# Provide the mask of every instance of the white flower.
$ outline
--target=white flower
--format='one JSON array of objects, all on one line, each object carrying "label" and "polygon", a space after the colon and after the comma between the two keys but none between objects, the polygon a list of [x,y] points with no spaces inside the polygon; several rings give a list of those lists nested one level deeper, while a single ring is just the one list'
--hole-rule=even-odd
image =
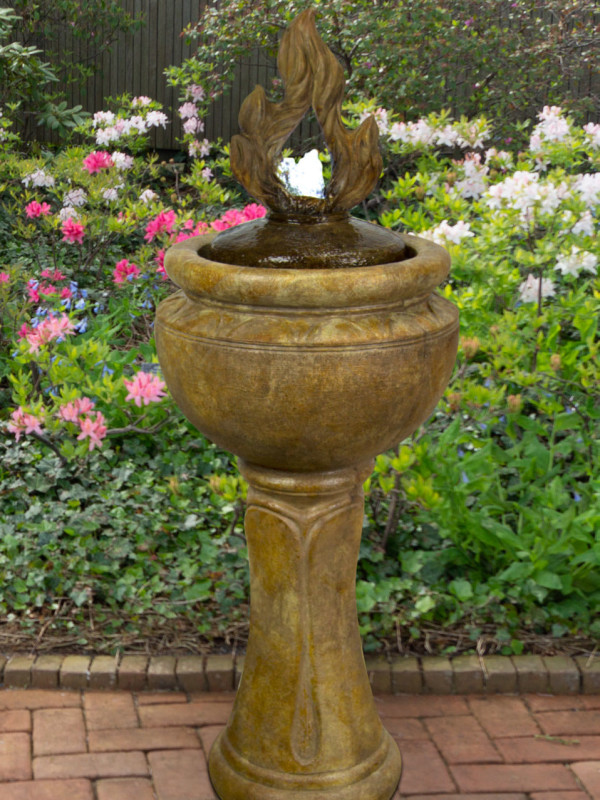
[{"label": "white flower", "polygon": [[511,153],[507,151],[498,151],[494,146],[485,151],[485,161],[487,162],[493,160],[497,162],[501,169],[505,169],[511,166],[513,161],[513,158]]},{"label": "white flower", "polygon": [[457,143],[458,137],[458,133],[451,124],[446,124],[444,127],[435,131],[435,144],[443,146],[453,146]]},{"label": "white flower", "polygon": [[574,186],[575,190],[580,194],[582,200],[588,205],[595,205],[600,203],[600,173],[587,173],[577,176]]},{"label": "white flower", "polygon": [[178,110],[181,117],[183,119],[193,118],[198,116],[198,110],[195,104],[190,102],[187,102],[180,106]]},{"label": "white flower", "polygon": [[404,142],[408,140],[408,126],[403,122],[396,122],[391,125],[389,132],[389,138],[393,141],[400,141]]},{"label": "white flower", "polygon": [[383,108],[379,108],[374,111],[370,111],[366,110],[362,112],[359,118],[359,122],[361,123],[370,116],[374,117],[380,133],[382,135],[389,134],[390,129],[387,110]]},{"label": "white flower", "polygon": [[108,127],[110,128],[101,129],[96,132],[95,140],[97,145],[102,146],[107,146],[110,142],[119,137],[118,131],[113,127]]},{"label": "white flower", "polygon": [[278,173],[290,192],[296,195],[323,198],[324,194],[324,183],[322,167],[317,149],[313,149],[307,153],[296,163],[293,158],[284,158],[279,166]]},{"label": "white flower", "polygon": [[85,191],[81,188],[77,188],[70,191],[65,194],[63,198],[63,206],[66,207],[71,206],[76,207],[80,207],[84,205],[87,201],[87,196]]},{"label": "white flower", "polygon": [[209,140],[205,138],[202,142],[196,140],[189,143],[188,148],[188,152],[191,157],[199,156],[203,158],[209,155],[210,151],[210,144]]},{"label": "white flower", "polygon": [[133,166],[134,162],[133,157],[124,153],[117,151],[115,151],[110,154],[115,167],[119,170],[124,170],[129,169]]},{"label": "white flower", "polygon": [[118,198],[118,192],[117,188],[108,188],[103,191],[102,195],[104,199],[108,202],[115,202]]},{"label": "white flower", "polygon": [[183,125],[183,129],[186,134],[191,134],[195,133],[199,126],[199,120],[195,118],[191,117],[185,121]]},{"label": "white flower", "polygon": [[146,96],[141,96],[132,98],[131,104],[133,107],[138,106],[146,106],[152,102],[151,98]]},{"label": "white flower", "polygon": [[532,302],[537,302],[539,297],[540,289],[542,298],[547,297],[552,297],[555,293],[555,289],[552,280],[543,278],[536,278],[533,274],[529,274],[526,281],[520,284],[519,291],[521,301],[525,303]]},{"label": "white flower", "polygon": [[600,125],[590,122],[583,126],[584,133],[586,133],[590,140],[591,145],[595,147],[600,147]]},{"label": "white flower", "polygon": [[196,102],[203,100],[205,95],[204,89],[200,85],[193,84],[187,87],[186,96]]},{"label": "white flower", "polygon": [[150,189],[146,189],[139,195],[139,200],[147,204],[158,196],[155,192]]},{"label": "white flower", "polygon": [[101,124],[106,124],[110,125],[114,122],[115,116],[113,112],[109,111],[97,111],[93,116],[93,126],[96,127]]},{"label": "white flower", "polygon": [[564,275],[569,275],[577,277],[582,270],[596,275],[597,269],[598,259],[593,253],[582,251],[574,245],[569,256],[559,256],[555,265],[555,269],[559,271]]},{"label": "white flower", "polygon": [[213,175],[212,171],[209,167],[205,167],[202,171],[201,173],[204,180],[209,181],[212,179]]},{"label": "white flower", "polygon": [[128,127],[128,133],[135,129],[141,133],[145,133],[149,126],[153,124],[150,120],[151,115],[161,114],[162,112],[150,111],[145,119],[142,116],[136,115],[124,121]]},{"label": "white flower", "polygon": [[420,119],[415,123],[408,123],[409,133],[409,141],[416,145],[426,145],[433,144],[434,137],[436,132],[432,126],[424,119]]},{"label": "white flower", "polygon": [[62,208],[58,215],[60,220],[63,222],[70,218],[73,219],[78,219],[79,215],[77,211],[73,206],[67,206]]},{"label": "white flower", "polygon": [[161,126],[165,128],[168,121],[167,115],[162,112],[158,111],[150,111],[146,117],[146,123],[148,126],[155,127]]},{"label": "white flower", "polygon": [[443,245],[449,242],[459,245],[463,238],[473,237],[474,235],[470,228],[470,224],[460,220],[454,225],[450,225],[445,219],[437,226],[427,231],[418,233],[420,237],[428,239],[438,244]]},{"label": "white flower", "polygon": [[537,132],[533,132],[530,137],[529,144],[529,150],[533,153],[539,152],[542,148],[542,140],[540,134]]},{"label": "white flower", "polygon": [[483,119],[477,119],[467,123],[456,123],[458,135],[457,142],[461,147],[482,148],[485,140],[489,138],[490,131]]},{"label": "white flower", "polygon": [[27,188],[30,184],[36,187],[52,187],[55,183],[54,177],[47,173],[42,169],[36,169],[36,170],[23,178],[22,182]]},{"label": "white flower", "polygon": [[481,164],[481,155],[476,153],[467,154],[463,163],[459,165],[463,175],[461,179],[456,182],[454,188],[463,198],[472,198],[476,199],[486,190],[486,176],[490,169],[485,165]]},{"label": "white flower", "polygon": [[490,186],[485,194],[484,198],[489,208],[511,208],[520,212],[521,219],[526,222],[530,219],[533,211],[536,207],[543,213],[550,214],[556,211],[564,198],[570,194],[570,187],[564,182],[558,185],[553,184],[549,181],[542,183],[539,179],[539,173],[519,170],[500,183]]},{"label": "white flower", "polygon": [[588,209],[576,222],[571,229],[571,232],[576,235],[581,234],[588,236],[594,235],[594,220],[590,211]]}]

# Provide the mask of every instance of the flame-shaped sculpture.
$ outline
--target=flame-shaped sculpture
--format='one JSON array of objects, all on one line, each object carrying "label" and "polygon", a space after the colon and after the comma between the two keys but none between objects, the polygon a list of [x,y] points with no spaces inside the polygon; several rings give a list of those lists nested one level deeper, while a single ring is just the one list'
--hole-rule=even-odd
[{"label": "flame-shaped sculpture", "polygon": [[[268,100],[262,87],[258,85],[242,104],[238,122],[243,133],[231,139],[230,157],[233,173],[251,195],[274,211],[289,214],[321,215],[346,211],[356,205],[372,191],[381,173],[382,161],[378,146],[378,129],[373,117],[367,117],[356,131],[347,129],[342,122],[341,109],[345,83],[342,67],[320,37],[315,26],[315,10],[309,9],[299,15],[283,36],[278,55],[278,68],[284,82],[285,94],[282,102],[274,103]],[[332,177],[323,199],[291,195],[277,175],[277,168],[284,143],[312,105],[321,126],[333,163]]]}]

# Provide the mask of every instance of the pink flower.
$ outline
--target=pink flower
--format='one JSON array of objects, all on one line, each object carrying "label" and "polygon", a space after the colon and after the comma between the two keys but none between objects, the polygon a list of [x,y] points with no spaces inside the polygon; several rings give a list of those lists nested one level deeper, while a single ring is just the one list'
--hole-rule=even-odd
[{"label": "pink flower", "polygon": [[195,104],[190,102],[187,102],[182,105],[178,109],[180,116],[184,119],[194,118],[198,116],[198,110]]},{"label": "pink flower", "polygon": [[61,229],[63,234],[63,241],[74,243],[83,243],[85,228],[82,223],[75,222],[72,218],[67,218],[63,224]]},{"label": "pink flower", "polygon": [[45,269],[40,273],[42,277],[45,277],[55,281],[67,279],[65,278],[67,277],[58,270]]},{"label": "pink flower", "polygon": [[123,381],[129,392],[124,400],[128,401],[132,400],[139,408],[142,404],[147,405],[151,402],[156,402],[166,395],[165,391],[166,385],[162,379],[155,375],[141,371],[135,374],[132,380],[123,379]]},{"label": "pink flower", "polygon": [[167,233],[171,233],[175,224],[176,218],[175,212],[172,210],[160,212],[155,218],[147,224],[145,237],[146,241],[151,241],[158,235],[165,232]]},{"label": "pink flower", "polygon": [[94,407],[95,403],[87,397],[83,397],[75,399],[75,405],[77,409],[79,414],[83,414],[91,412]]},{"label": "pink flower", "polygon": [[158,265],[156,271],[156,273],[161,275],[164,281],[168,277],[164,266],[165,250],[159,250],[155,258]]},{"label": "pink flower", "polygon": [[243,210],[235,209],[230,209],[218,219],[213,222],[211,226],[214,230],[221,231],[248,221],[264,217],[266,214],[266,208],[258,204],[249,204]]},{"label": "pink flower", "polygon": [[4,272],[0,272],[0,283],[9,283],[10,281],[10,276],[8,273]]},{"label": "pink flower", "polygon": [[41,284],[39,288],[39,293],[46,296],[57,294],[58,292],[57,288],[51,284]]},{"label": "pink flower", "polygon": [[123,259],[117,263],[113,272],[113,282],[117,284],[121,284],[130,279],[137,277],[140,273],[140,269],[135,264],[131,263],[126,259]]},{"label": "pink flower", "polygon": [[40,299],[38,288],[38,281],[30,280],[27,285],[27,289],[29,301],[35,303],[39,303]]},{"label": "pink flower", "polygon": [[77,436],[77,440],[83,440],[89,436],[89,451],[91,451],[97,446],[101,447],[102,439],[106,437],[107,429],[105,424],[105,419],[102,413],[98,411],[95,415],[95,419],[92,419],[92,416],[84,417],[79,420],[79,425],[81,429],[81,433]]},{"label": "pink flower", "polygon": [[22,433],[28,434],[33,433],[42,434],[42,422],[39,418],[32,414],[28,413],[27,414],[21,406],[11,413],[12,421],[8,423],[8,430],[15,435],[18,442]]},{"label": "pink flower", "polygon": [[214,230],[221,231],[237,225],[247,221],[240,210],[236,209],[230,209],[218,219],[212,222],[211,226]]},{"label": "pink flower", "polygon": [[78,413],[74,403],[72,402],[68,402],[60,407],[58,413],[60,418],[65,421],[72,422],[76,423],[78,419]]},{"label": "pink flower", "polygon": [[104,151],[94,151],[83,160],[83,168],[87,170],[90,175],[99,172],[103,169],[107,169],[113,166],[114,163],[110,155]]},{"label": "pink flower", "polygon": [[51,212],[51,206],[47,203],[40,203],[36,201],[32,201],[27,205],[25,207],[25,212],[27,217],[32,218],[36,218],[42,216],[48,216]]},{"label": "pink flower", "polygon": [[26,338],[30,346],[29,351],[33,353],[38,351],[40,346],[49,342],[55,339],[61,338],[68,334],[74,333],[75,328],[73,323],[66,314],[62,314],[61,317],[55,317],[51,315],[44,319],[36,328],[28,329],[24,325],[19,333],[23,332],[23,338]]},{"label": "pink flower", "polygon": [[61,299],[69,299],[73,297],[73,294],[69,287],[63,287],[60,294]]},{"label": "pink flower", "polygon": [[95,403],[86,397],[81,398],[76,398],[74,402],[69,402],[61,406],[58,413],[60,418],[66,421],[77,423],[79,419],[80,415],[90,413],[94,407]]},{"label": "pink flower", "polygon": [[254,203],[248,205],[244,208],[242,212],[244,216],[246,221],[250,221],[256,219],[264,217],[266,214],[266,209],[264,206]]}]

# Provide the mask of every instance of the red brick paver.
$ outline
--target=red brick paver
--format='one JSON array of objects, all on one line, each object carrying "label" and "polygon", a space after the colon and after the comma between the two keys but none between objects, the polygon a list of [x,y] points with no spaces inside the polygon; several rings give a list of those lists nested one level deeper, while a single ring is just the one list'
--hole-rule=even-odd
[{"label": "red brick paver", "polygon": [[592,798],[600,798],[600,758],[599,760],[577,763],[573,764],[573,771],[584,787],[589,793]]},{"label": "red brick paver", "polygon": [[115,779],[107,779],[98,781],[96,787],[98,800],[155,800],[155,794],[153,788],[152,781],[148,779],[138,778],[117,778]]},{"label": "red brick paver", "polygon": [[179,751],[161,751],[150,753],[149,758],[154,782],[158,797],[162,800],[217,800],[217,796],[211,786],[204,756],[198,750],[183,750]]},{"label": "red brick paver", "polygon": [[[233,692],[189,693],[178,691],[44,690],[0,689],[0,800],[217,800],[208,776],[207,756],[218,734],[224,729],[233,704]],[[600,697],[593,695],[469,695],[378,695],[375,702],[383,722],[397,742],[403,758],[403,775],[394,800],[600,800]]]},{"label": "red brick paver", "polygon": [[94,800],[92,784],[89,780],[40,780],[0,784],[0,795],[3,800]]},{"label": "red brick paver", "polygon": [[531,765],[476,765],[459,765],[451,767],[451,772],[462,792],[505,792],[516,791],[529,792],[539,790],[562,790],[578,789],[577,784],[570,770],[564,765],[535,764]]},{"label": "red brick paver", "polygon": [[65,709],[39,709],[33,712],[33,756],[80,753],[86,752],[86,733],[82,710],[78,708],[69,708]]}]

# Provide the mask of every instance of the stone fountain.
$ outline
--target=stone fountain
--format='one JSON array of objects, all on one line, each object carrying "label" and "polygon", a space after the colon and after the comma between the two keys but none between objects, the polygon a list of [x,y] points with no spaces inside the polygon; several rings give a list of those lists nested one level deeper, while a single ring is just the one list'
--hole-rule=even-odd
[{"label": "stone fountain", "polygon": [[[444,248],[415,237],[401,235],[349,216],[348,212],[372,190],[381,172],[377,125],[371,116],[352,132],[344,127],[340,114],[344,85],[342,68],[316,32],[313,11],[302,12],[282,38],[277,64],[286,86],[283,102],[271,103],[260,86],[243,102],[239,119],[242,133],[231,141],[231,168],[246,190],[269,208],[268,217],[171,246],[165,258],[167,272],[180,289],[158,306],[155,343],[168,388],[186,417],[208,438],[239,456],[239,466],[249,485],[245,526],[250,564],[251,590],[250,632],[243,674],[229,723],[210,751],[209,770],[216,793],[225,800],[390,800],[402,772],[399,751],[377,716],[365,667],[355,604],[355,578],[363,516],[363,483],[372,470],[373,457],[407,437],[431,414],[449,379],[457,350],[458,313],[434,288],[448,275],[449,258]],[[292,195],[276,173],[284,143],[312,104],[333,161],[332,176],[323,198]]]}]

